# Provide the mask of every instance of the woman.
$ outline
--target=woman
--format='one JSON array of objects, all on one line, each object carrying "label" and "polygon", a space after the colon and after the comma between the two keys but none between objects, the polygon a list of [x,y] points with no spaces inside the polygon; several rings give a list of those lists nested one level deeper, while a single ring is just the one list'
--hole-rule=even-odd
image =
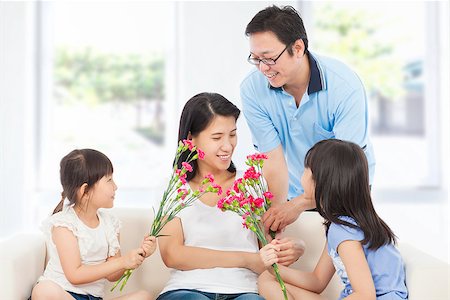
[{"label": "woman", "polygon": [[[168,235],[159,239],[160,252],[163,260],[168,267],[173,268],[170,279],[157,300],[188,299],[222,299],[255,300],[264,299],[257,294],[257,276],[265,269],[258,253],[258,243],[255,234],[242,226],[242,220],[237,214],[230,212],[223,212],[216,207],[217,201],[225,195],[206,193],[191,206],[184,209],[164,227],[162,234]],[[209,173],[213,175],[217,184],[225,191],[231,186],[236,178],[236,169],[231,159],[237,143],[236,124],[240,111],[237,107],[221,95],[213,93],[201,93],[190,99],[186,104],[181,115],[178,140],[191,140],[193,144],[205,152],[204,160],[197,160],[192,163],[193,171],[188,173],[187,180],[191,189],[197,190],[205,175]],[[292,255],[292,248],[286,254]],[[181,156],[180,163],[184,160]],[[294,255],[296,260],[299,255]]]}]

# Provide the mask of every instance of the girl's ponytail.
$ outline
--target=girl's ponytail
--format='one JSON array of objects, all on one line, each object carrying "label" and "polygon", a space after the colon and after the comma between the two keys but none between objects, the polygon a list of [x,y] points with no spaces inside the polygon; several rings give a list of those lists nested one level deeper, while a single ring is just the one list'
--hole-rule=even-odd
[{"label": "girl's ponytail", "polygon": [[52,214],[52,215],[61,211],[62,211],[64,203],[65,197],[66,199],[64,192],[62,192],[61,195],[61,200],[55,208]]}]

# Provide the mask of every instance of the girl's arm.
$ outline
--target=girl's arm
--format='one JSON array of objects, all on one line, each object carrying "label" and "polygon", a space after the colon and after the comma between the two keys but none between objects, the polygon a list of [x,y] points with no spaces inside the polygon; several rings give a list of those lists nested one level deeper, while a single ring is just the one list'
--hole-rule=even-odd
[{"label": "girl's arm", "polygon": [[278,246],[279,244],[280,249],[277,254],[278,258],[278,264],[285,266],[289,266],[294,263],[304,254],[306,246],[303,240],[298,239],[290,237],[281,237],[281,235],[277,235],[276,242]]},{"label": "girl's arm", "polygon": [[376,299],[376,293],[371,272],[360,241],[347,240],[339,244],[337,251],[344,265],[350,282],[352,287],[353,293],[344,299],[363,299],[365,300]]},{"label": "girl's arm", "polygon": [[181,222],[179,218],[175,218],[167,223],[164,228],[162,234],[167,236],[159,238],[159,246],[161,256],[164,262],[168,267],[180,270],[207,269],[217,267],[222,267],[226,268],[239,267],[247,268],[258,274],[265,270],[264,266],[260,258],[258,253],[253,253],[241,251],[226,251],[214,250],[205,248],[188,246],[184,246],[184,239]]},{"label": "girl's arm", "polygon": [[[106,276],[105,278],[109,281],[111,282],[116,281],[122,276],[125,270],[124,268],[123,268],[119,270]],[[121,253],[120,248],[119,250],[116,254],[116,255],[107,258],[107,261],[109,261],[117,259],[121,257]],[[119,244],[120,242],[120,233],[118,236]]]},{"label": "girl's arm", "polygon": [[[146,258],[153,254],[156,248],[156,238],[152,236],[145,236],[142,243],[141,247],[144,252],[143,257]],[[122,269],[107,276],[106,279],[112,282],[118,280],[123,274],[125,270],[126,269]],[[113,260],[121,257],[121,253],[119,249],[118,253],[114,256],[108,258],[107,261]],[[120,234],[118,238],[120,242]]]},{"label": "girl's arm", "polygon": [[79,249],[78,240],[70,230],[64,227],[54,227],[52,231],[52,237],[57,249],[63,271],[69,282],[75,285],[83,284],[92,282],[102,278],[106,278],[113,273],[127,269],[133,269],[139,266],[143,260],[143,253],[142,249],[136,249],[131,251],[124,256],[117,257],[117,259],[113,259],[97,265],[82,265]]},{"label": "girl's arm", "polygon": [[[123,268],[119,270],[113,273],[112,273],[105,277],[107,280],[111,282],[116,281],[122,276],[125,270],[124,268]],[[110,261],[117,259],[121,257],[121,254],[120,249],[116,254],[115,256],[109,257],[107,258],[107,262]]]},{"label": "girl's arm", "polygon": [[157,243],[156,237],[154,236],[152,236],[146,235],[142,243],[141,247],[144,251],[144,257],[146,258],[153,254],[156,249]]},{"label": "girl's arm", "polygon": [[[332,261],[327,252],[327,245],[325,245],[323,252],[313,272],[306,272],[291,268],[278,264],[281,276],[284,282],[316,293],[321,293],[326,287],[330,281],[335,271]],[[261,249],[260,254],[263,261],[267,269],[270,273],[274,274],[273,269],[271,265],[278,262],[279,260],[277,253],[280,249],[276,242],[272,242]]]}]

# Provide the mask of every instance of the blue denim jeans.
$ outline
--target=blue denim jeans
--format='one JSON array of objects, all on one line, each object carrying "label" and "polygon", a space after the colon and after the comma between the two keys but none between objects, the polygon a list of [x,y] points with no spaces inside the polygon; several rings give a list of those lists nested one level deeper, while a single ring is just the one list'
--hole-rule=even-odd
[{"label": "blue denim jeans", "polygon": [[102,298],[100,297],[96,297],[88,294],[86,295],[82,294],[78,294],[73,292],[68,291],[68,293],[72,295],[76,300],[102,300]]},{"label": "blue denim jeans", "polygon": [[166,292],[160,295],[156,300],[264,300],[264,298],[255,293],[249,293],[227,294],[209,293],[196,290],[182,289],[178,289],[180,290],[175,290]]}]

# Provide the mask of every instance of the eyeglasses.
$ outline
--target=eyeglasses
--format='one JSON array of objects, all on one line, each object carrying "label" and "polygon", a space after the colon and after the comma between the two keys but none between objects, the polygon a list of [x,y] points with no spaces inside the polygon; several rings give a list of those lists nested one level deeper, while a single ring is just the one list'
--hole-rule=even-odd
[{"label": "eyeglasses", "polygon": [[289,46],[288,44],[284,49],[277,57],[273,59],[269,58],[265,59],[267,58],[260,59],[255,57],[250,56],[252,55],[251,53],[247,59],[248,62],[253,65],[260,65],[261,62],[265,64],[266,65],[275,65],[276,63],[276,62],[286,50]]}]

